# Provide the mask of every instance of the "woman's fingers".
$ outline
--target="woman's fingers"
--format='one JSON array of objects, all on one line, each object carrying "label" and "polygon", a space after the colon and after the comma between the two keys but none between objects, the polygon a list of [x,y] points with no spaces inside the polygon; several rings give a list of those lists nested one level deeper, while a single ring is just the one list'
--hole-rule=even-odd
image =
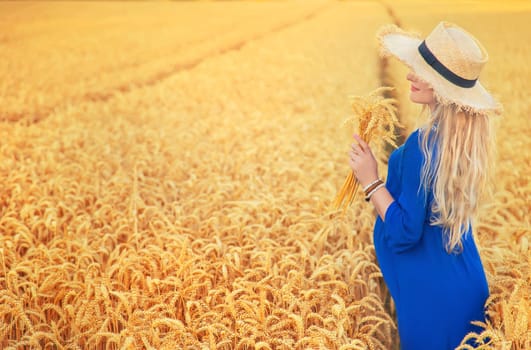
[{"label": "woman's fingers", "polygon": [[377,163],[375,158],[369,145],[364,141],[363,141],[359,135],[355,134],[354,138],[357,142],[352,143],[351,148],[348,153],[349,155],[349,162],[350,166],[354,173],[357,179],[361,183],[368,183],[374,179],[377,175]]},{"label": "woman's fingers", "polygon": [[360,146],[360,145],[356,143],[352,143],[351,146],[352,151],[355,153],[359,154],[364,152],[364,151]]},{"label": "woman's fingers", "polygon": [[355,134],[354,133],[354,137],[359,144],[360,149],[365,152],[365,151],[370,150],[370,147],[368,145],[359,135]]},{"label": "woman's fingers", "polygon": [[350,152],[348,162],[352,170],[355,171],[358,169],[359,165],[359,156],[355,154],[352,152]]}]

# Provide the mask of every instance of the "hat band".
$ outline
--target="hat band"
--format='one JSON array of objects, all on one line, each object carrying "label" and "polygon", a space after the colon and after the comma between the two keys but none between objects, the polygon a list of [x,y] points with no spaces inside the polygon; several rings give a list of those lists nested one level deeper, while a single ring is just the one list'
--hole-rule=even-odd
[{"label": "hat band", "polygon": [[470,80],[461,77],[457,75],[450,70],[446,67],[436,58],[423,41],[419,46],[418,49],[419,52],[426,62],[442,76],[449,81],[458,86],[465,88],[470,88],[474,86],[477,80],[477,79]]}]

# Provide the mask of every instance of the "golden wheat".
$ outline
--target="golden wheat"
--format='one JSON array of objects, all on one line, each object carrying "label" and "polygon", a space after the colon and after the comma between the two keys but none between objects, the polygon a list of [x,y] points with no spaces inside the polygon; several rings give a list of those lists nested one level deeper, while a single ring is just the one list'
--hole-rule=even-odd
[{"label": "golden wheat", "polygon": [[[351,100],[351,105],[354,115],[350,118],[345,120],[344,124],[353,124],[357,125],[357,132],[364,141],[368,143],[374,138],[383,143],[384,141],[397,148],[395,141],[396,133],[396,129],[401,126],[397,118],[395,105],[397,101],[392,98],[385,98],[382,96],[393,89],[389,87],[380,87],[368,94],[368,96],[350,96]],[[350,171],[344,183],[333,202],[333,206],[336,210],[341,206],[344,212],[348,207],[355,200],[359,184],[353,171]],[[384,146],[380,144],[380,149]]]},{"label": "golden wheat", "polygon": [[[0,3],[0,18],[10,29],[0,40],[3,49],[0,117],[2,121],[0,158],[0,347],[4,349],[37,348],[92,349],[246,349],[388,349],[398,346],[393,306],[379,270],[371,241],[374,214],[369,206],[352,206],[352,216],[338,216],[328,210],[345,168],[344,139],[337,137],[337,125],[353,112],[344,100],[345,93],[361,94],[382,85],[373,37],[378,27],[392,20],[380,2],[318,2],[292,3],[220,4],[211,3],[131,4],[126,8],[115,4],[87,3],[75,8],[67,3]],[[461,13],[456,8],[455,21],[470,23],[473,33],[481,33],[494,65],[487,75],[505,101],[507,116],[500,127],[500,162],[496,202],[484,209],[477,236],[492,293],[487,306],[490,318],[483,333],[468,336],[483,342],[488,335],[494,348],[510,343],[515,350],[529,347],[529,315],[518,311],[529,308],[529,211],[528,155],[529,141],[528,65],[529,41],[525,14]],[[424,8],[423,17],[415,15],[421,6],[392,5],[405,24],[432,27],[434,14],[442,7]],[[415,113],[407,113],[405,87],[396,90],[402,121],[411,132]],[[380,169],[385,169],[386,150],[375,144]],[[493,20],[508,24],[503,32],[489,25]],[[389,71],[398,79],[400,68],[391,64]],[[509,54],[515,65],[503,65]]]}]

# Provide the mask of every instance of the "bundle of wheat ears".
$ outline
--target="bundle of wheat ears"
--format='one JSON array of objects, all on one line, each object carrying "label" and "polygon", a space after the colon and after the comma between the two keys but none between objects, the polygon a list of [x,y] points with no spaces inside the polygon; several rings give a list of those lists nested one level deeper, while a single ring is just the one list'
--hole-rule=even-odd
[{"label": "bundle of wheat ears", "polygon": [[[401,126],[396,115],[397,108],[396,106],[397,100],[393,98],[386,98],[382,95],[394,89],[390,87],[379,87],[366,96],[349,96],[352,100],[352,107],[354,114],[343,123],[343,125],[357,125],[357,132],[364,141],[368,143],[375,138],[381,143],[386,142],[397,148],[395,129]],[[344,212],[355,199],[359,184],[353,171],[351,171],[348,175],[342,187],[333,202],[334,209],[342,208]]]}]

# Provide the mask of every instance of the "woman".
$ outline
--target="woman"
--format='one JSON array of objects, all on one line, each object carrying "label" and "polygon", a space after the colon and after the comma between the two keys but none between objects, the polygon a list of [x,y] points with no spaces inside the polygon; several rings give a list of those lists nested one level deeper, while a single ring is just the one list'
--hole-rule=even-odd
[{"label": "woman", "polygon": [[488,115],[501,113],[501,107],[479,82],[478,77],[482,67],[487,62],[487,52],[477,40],[458,26],[442,21],[424,41],[393,26],[384,27],[378,35],[382,55],[393,55],[412,69],[406,78],[411,82],[410,100],[423,105],[431,114],[424,126],[414,131],[402,146],[390,154],[386,184],[379,180],[377,164],[370,147],[357,134],[351,150],[349,162],[360,184],[366,192],[366,200],[373,204],[378,214],[374,228],[374,242],[377,259],[396,308],[401,346],[402,350],[429,349],[455,349],[468,332],[481,330],[470,321],[485,321],[484,307],[489,291],[482,263],[472,235],[473,218],[488,181],[493,146]]}]

